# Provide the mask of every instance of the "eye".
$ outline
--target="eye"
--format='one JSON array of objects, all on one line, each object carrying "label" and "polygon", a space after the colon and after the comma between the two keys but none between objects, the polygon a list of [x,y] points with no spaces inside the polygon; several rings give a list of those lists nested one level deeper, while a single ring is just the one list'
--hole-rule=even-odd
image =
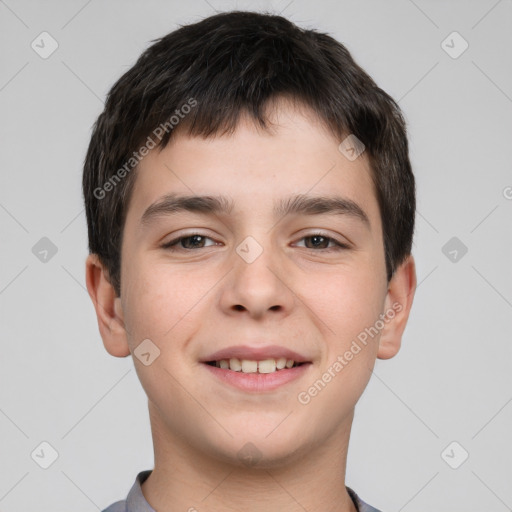
[{"label": "eye", "polygon": [[[333,250],[337,251],[350,248],[347,244],[338,241],[332,237],[328,237],[321,233],[314,233],[301,238],[301,240],[312,240],[308,247],[307,242],[304,246],[308,249],[317,249],[329,251]],[[328,247],[330,243],[335,244]]]},{"label": "eye", "polygon": [[[189,235],[180,237],[172,240],[160,246],[164,249],[172,251],[179,250],[190,250],[199,249],[205,247],[204,243],[207,239],[213,241],[212,239],[201,234],[197,233],[194,233]],[[214,243],[209,245],[216,245],[215,241]]]},{"label": "eye", "polygon": [[[220,245],[211,238],[199,233],[193,233],[188,235],[179,237],[167,242],[160,247],[169,251],[190,251],[214,245]],[[327,252],[344,250],[351,248],[346,244],[341,242],[332,237],[328,237],[322,233],[313,233],[299,239],[307,241],[304,246],[306,249],[326,251]],[[214,243],[205,244],[208,240]]]}]

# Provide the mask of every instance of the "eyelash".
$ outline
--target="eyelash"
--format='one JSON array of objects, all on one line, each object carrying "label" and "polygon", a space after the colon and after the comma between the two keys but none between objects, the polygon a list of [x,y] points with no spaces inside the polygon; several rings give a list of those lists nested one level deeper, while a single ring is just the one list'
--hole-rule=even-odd
[{"label": "eyelash", "polygon": [[[321,251],[328,252],[346,250],[350,248],[347,244],[340,242],[333,238],[327,236],[322,233],[311,233],[311,234],[304,236],[299,240],[302,240],[308,238],[319,237],[323,238],[335,244],[335,247],[325,248],[320,249],[310,248],[305,249],[316,252]],[[173,252],[180,250],[185,251],[192,251],[202,249],[202,247],[194,249],[189,249],[183,248],[175,249],[174,247],[178,245],[181,241],[187,239],[195,237],[193,236],[198,236],[202,238],[212,240],[211,238],[200,233],[191,233],[191,234],[184,236],[176,238],[162,245],[161,248]]]}]

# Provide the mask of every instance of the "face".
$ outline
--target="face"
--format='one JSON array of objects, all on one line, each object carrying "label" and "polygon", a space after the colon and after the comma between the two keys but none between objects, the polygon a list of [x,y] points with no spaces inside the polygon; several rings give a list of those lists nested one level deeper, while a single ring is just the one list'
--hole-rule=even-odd
[{"label": "face", "polygon": [[[274,133],[260,131],[244,117],[233,134],[208,139],[178,135],[162,152],[153,151],[140,163],[125,225],[122,249],[121,294],[114,307],[124,329],[121,342],[104,339],[107,349],[120,356],[119,343],[133,354],[135,367],[149,400],[153,426],[171,443],[186,439],[189,446],[223,460],[240,461],[248,450],[269,466],[301,455],[349,432],[353,410],[370,377],[383,333],[391,330],[400,306],[393,306],[387,283],[380,215],[365,153],[351,162],[338,148],[340,142],[325,130],[312,112],[281,103],[270,119],[274,122]],[[193,196],[209,196],[204,200],[182,201]],[[144,352],[147,365],[134,356]]]}]

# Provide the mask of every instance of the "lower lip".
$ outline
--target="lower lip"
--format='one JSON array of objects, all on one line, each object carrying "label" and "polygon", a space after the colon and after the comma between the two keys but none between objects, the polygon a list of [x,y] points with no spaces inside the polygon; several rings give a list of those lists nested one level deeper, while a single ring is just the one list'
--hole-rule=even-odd
[{"label": "lower lip", "polygon": [[241,390],[251,392],[262,392],[274,390],[301,377],[310,367],[312,363],[305,363],[299,366],[288,369],[278,370],[274,372],[265,374],[263,373],[244,373],[220,368],[203,363],[203,366],[219,379]]}]

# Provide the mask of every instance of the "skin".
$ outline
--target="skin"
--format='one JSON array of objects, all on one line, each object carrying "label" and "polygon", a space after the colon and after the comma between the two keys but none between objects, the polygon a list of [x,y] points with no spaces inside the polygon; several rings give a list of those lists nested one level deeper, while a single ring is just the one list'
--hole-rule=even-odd
[{"label": "skin", "polygon": [[[148,399],[156,466],[141,490],[151,506],[161,512],[195,509],[202,511],[321,511],[352,512],[356,510],[344,486],[347,450],[355,405],[369,381],[376,358],[387,359],[398,353],[416,288],[415,260],[410,255],[387,283],[381,220],[365,153],[351,162],[338,150],[339,142],[307,107],[297,108],[282,99],[269,115],[274,127],[271,134],[256,128],[252,120],[243,117],[233,134],[206,139],[178,134],[162,152],[153,150],[140,164],[124,230],[121,272],[121,297],[117,297],[96,254],[86,258],[86,284],[96,310],[99,328],[106,350],[116,358],[131,355],[143,339],[150,339],[161,352],[149,367],[133,356],[134,366]],[[250,393],[229,387],[211,375],[198,360],[220,349],[239,344],[258,346],[273,344],[286,346],[308,357],[313,362],[301,377],[272,392]],[[370,229],[354,216],[329,214],[274,218],[272,212],[273,201],[299,193],[310,195],[342,195],[360,204],[370,220]],[[171,216],[162,216],[144,228],[139,221],[146,208],[168,192],[184,195],[226,195],[234,200],[232,213],[215,215],[184,212]],[[298,402],[298,394],[309,389],[360,334],[398,301],[402,308],[307,405]],[[249,264],[234,250],[249,235],[264,249],[256,260]],[[160,247],[163,243],[198,230],[205,238],[195,245],[177,245],[175,253]],[[249,442],[255,446],[260,457],[255,466],[247,466],[236,454]],[[348,249],[327,251],[335,245],[324,240],[317,249],[310,237],[319,229],[328,237],[350,245]]]}]

